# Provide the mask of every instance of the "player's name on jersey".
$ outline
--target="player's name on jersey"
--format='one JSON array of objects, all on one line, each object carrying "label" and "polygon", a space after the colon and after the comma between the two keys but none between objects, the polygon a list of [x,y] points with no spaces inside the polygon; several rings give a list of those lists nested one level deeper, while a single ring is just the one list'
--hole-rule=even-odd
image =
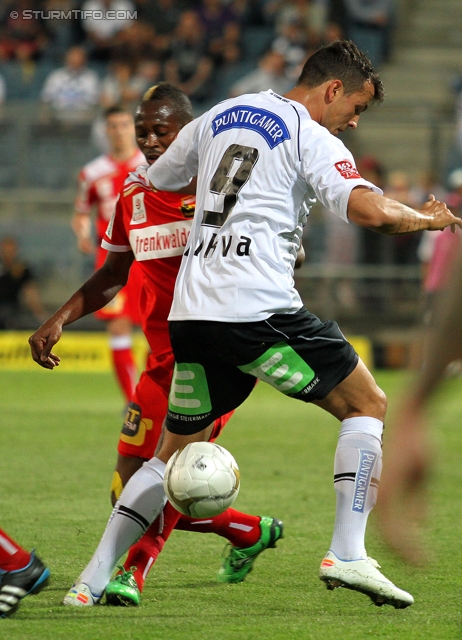
[{"label": "player's name on jersey", "polygon": [[[252,242],[251,238],[245,236],[241,236],[237,239],[230,235],[221,236],[219,240],[217,234],[213,233],[210,240],[208,242],[201,240],[195,248],[193,254],[194,256],[198,256],[202,254],[205,258],[209,258],[214,254],[215,250],[219,251],[223,257],[227,257],[230,251],[241,257],[250,255],[250,247]],[[189,253],[189,247],[185,253],[186,257]]]}]

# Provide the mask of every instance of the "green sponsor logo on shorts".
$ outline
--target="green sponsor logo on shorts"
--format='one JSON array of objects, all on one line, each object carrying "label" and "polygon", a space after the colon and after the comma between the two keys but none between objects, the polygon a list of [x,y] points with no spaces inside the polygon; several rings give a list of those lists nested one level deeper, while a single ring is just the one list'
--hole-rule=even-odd
[{"label": "green sponsor logo on shorts", "polygon": [[315,373],[307,363],[285,342],[280,342],[269,349],[261,356],[247,365],[239,366],[239,369],[244,372],[250,374],[267,383],[283,393],[288,394],[293,394],[298,392],[305,388],[315,377]]},{"label": "green sponsor logo on shorts", "polygon": [[211,402],[205,372],[201,364],[194,363],[181,363],[175,364],[169,397],[169,410],[173,412],[185,415],[198,415],[207,413],[211,411]]}]

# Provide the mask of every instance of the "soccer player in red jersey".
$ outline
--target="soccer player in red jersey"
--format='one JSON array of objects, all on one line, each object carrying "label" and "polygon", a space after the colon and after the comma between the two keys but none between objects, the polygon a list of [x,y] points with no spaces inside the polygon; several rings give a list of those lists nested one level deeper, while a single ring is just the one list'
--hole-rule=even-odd
[{"label": "soccer player in red jersey", "polygon": [[[108,252],[99,245],[113,212],[118,195],[129,172],[145,161],[143,154],[137,149],[134,138],[133,115],[121,106],[110,107],[105,113],[106,133],[109,149],[108,153],[98,157],[84,166],[78,175],[78,187],[72,222],[72,226],[77,238],[79,250],[86,254],[95,253],[95,269],[100,268]],[[127,285],[103,308],[95,313],[96,318],[105,322],[110,338],[110,345],[113,365],[117,380],[127,403],[132,399],[137,379],[135,359],[132,350],[132,325],[140,325],[138,306],[141,283],[141,276],[136,264],[131,271]],[[96,247],[93,240],[91,215],[94,208],[96,212],[95,227],[96,237]]]},{"label": "soccer player in red jersey", "polygon": [[0,527],[0,619],[12,615],[17,609],[22,599],[29,594],[37,594],[47,585],[50,574],[49,570],[33,551],[29,553],[10,537]]},{"label": "soccer player in red jersey", "polygon": [[[148,167],[167,149],[179,131],[193,116],[190,102],[184,93],[169,83],[162,83],[147,91],[137,110],[135,118],[136,141],[148,162],[127,177],[102,243],[108,254],[104,264],[65,305],[52,316],[30,340],[34,360],[46,368],[53,368],[60,360],[52,354],[42,360],[40,354],[47,344],[54,344],[64,325],[101,307],[115,290],[123,285],[132,264],[136,260],[144,276],[140,301],[141,324],[152,350],[127,411],[119,442],[117,463],[111,490],[114,503],[133,473],[152,457],[160,437],[162,424],[167,411],[168,396],[174,363],[168,329],[167,318],[173,296],[174,284],[188,236],[195,207],[195,195],[151,190],[146,175]],[[104,578],[100,592],[91,591],[86,584],[86,574],[91,574],[93,585],[95,569],[90,563],[65,599],[65,603],[77,606],[91,606],[100,600],[106,588],[106,603],[113,605],[138,605],[146,577],[173,528],[221,535],[230,542],[230,549],[217,576],[220,582],[239,582],[245,579],[258,555],[282,537],[283,523],[276,518],[247,515],[230,508],[215,518],[195,519],[181,516],[168,502],[161,515],[130,550],[122,571],[108,586]],[[215,421],[211,439],[215,439],[229,418],[229,414]],[[36,338],[41,342],[38,350],[34,345]]]}]

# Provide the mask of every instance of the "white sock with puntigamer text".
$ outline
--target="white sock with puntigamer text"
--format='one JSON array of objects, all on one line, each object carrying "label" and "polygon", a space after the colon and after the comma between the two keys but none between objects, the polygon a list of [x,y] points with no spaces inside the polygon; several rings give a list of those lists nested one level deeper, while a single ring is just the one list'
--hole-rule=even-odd
[{"label": "white sock with puntigamer text", "polygon": [[363,416],[343,420],[340,430],[334,465],[334,484],[336,495],[336,515],[333,536],[330,549],[341,560],[352,560],[367,557],[365,546],[365,535],[368,516],[376,501],[382,466],[382,450],[381,446],[383,423],[375,418]]},{"label": "white sock with puntigamer text", "polygon": [[119,560],[142,535],[163,509],[166,499],[163,484],[163,478],[166,464],[156,458],[149,460],[128,481],[112,513],[100,542],[92,558],[80,576],[77,582],[87,584],[95,595],[101,595],[106,587]]}]

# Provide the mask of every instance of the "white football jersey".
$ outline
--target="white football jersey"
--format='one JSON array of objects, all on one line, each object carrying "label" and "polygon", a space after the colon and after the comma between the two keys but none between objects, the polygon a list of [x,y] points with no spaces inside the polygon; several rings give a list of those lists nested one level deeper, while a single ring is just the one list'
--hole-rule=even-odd
[{"label": "white football jersey", "polygon": [[172,145],[148,170],[148,178],[158,190],[177,190],[187,185],[194,176],[198,176],[196,211],[191,232],[176,283],[174,299],[169,320],[197,319],[230,322],[261,321],[275,313],[294,313],[302,307],[302,301],[294,286],[293,269],[307,214],[316,199],[347,222],[347,205],[351,189],[362,184],[381,194],[381,190],[361,178],[356,169],[352,155],[340,141],[312,119],[304,106],[269,91],[245,95],[222,102],[183,128]]}]

